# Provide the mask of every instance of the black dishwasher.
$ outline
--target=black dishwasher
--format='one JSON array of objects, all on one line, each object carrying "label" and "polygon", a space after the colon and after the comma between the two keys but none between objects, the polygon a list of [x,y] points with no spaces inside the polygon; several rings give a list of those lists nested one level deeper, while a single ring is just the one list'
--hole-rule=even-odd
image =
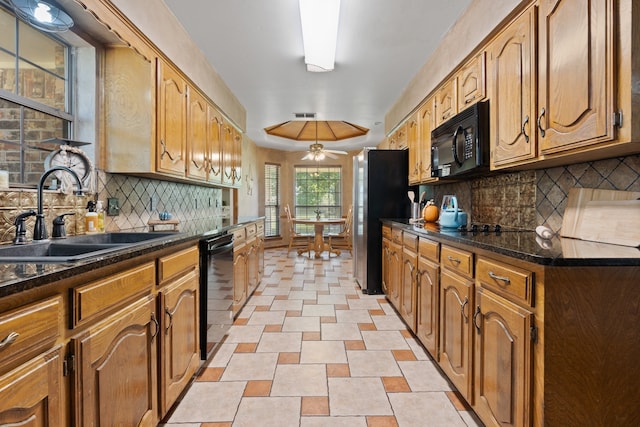
[{"label": "black dishwasher", "polygon": [[232,306],[233,296],[233,234],[223,233],[200,240],[200,351],[202,360],[207,360],[222,342],[233,322]]}]

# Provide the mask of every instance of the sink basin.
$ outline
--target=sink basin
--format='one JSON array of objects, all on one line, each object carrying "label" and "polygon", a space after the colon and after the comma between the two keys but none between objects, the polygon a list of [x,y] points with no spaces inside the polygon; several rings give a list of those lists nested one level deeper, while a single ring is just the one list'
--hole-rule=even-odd
[{"label": "sink basin", "polygon": [[23,262],[34,263],[51,263],[74,262],[89,258],[103,255],[113,251],[172,236],[176,236],[176,233],[115,232],[76,236],[70,237],[66,239],[36,242],[32,242],[25,245],[13,245],[0,247],[0,263],[19,263]]}]

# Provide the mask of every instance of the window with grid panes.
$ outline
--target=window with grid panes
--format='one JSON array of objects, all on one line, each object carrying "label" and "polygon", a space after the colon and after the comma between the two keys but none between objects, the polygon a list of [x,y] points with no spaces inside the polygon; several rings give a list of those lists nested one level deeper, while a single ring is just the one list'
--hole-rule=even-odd
[{"label": "window with grid panes", "polygon": [[46,141],[52,138],[65,138],[69,136],[73,120],[71,111],[69,78],[71,57],[69,45],[52,35],[38,30],[18,19],[7,10],[0,7],[0,169],[8,170],[10,185],[35,185],[44,171],[44,161],[49,152],[57,148],[60,143]]},{"label": "window with grid panes", "polygon": [[[342,199],[341,188],[342,168],[338,166],[295,166],[295,173],[294,216],[303,219],[315,219],[318,211],[321,218],[340,218],[342,214]],[[296,232],[314,234],[313,225],[306,225],[296,224]],[[324,233],[339,233],[342,225],[336,224],[324,226]]]},{"label": "window with grid panes", "polygon": [[264,180],[265,182],[265,237],[280,236],[280,220],[279,216],[280,208],[280,165],[274,164],[265,164]]}]

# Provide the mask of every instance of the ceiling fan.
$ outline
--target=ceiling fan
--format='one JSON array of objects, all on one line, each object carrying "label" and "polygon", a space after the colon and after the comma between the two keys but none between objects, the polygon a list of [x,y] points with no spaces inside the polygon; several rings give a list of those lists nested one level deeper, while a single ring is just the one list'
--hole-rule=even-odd
[{"label": "ceiling fan", "polygon": [[325,149],[323,145],[317,142],[310,145],[309,151],[307,153],[301,160],[311,160],[320,161],[325,159],[326,157],[334,159],[339,158],[334,154],[346,155],[347,153],[346,151]]}]

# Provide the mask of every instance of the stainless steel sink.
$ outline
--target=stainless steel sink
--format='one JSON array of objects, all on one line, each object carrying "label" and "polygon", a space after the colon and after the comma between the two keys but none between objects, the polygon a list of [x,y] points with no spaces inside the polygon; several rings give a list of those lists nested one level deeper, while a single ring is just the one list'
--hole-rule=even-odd
[{"label": "stainless steel sink", "polygon": [[23,262],[34,263],[52,263],[75,262],[92,257],[102,256],[113,251],[159,240],[172,236],[176,236],[176,233],[115,232],[76,236],[65,239],[48,241],[32,242],[25,245],[13,245],[0,247],[0,263],[19,263]]}]

